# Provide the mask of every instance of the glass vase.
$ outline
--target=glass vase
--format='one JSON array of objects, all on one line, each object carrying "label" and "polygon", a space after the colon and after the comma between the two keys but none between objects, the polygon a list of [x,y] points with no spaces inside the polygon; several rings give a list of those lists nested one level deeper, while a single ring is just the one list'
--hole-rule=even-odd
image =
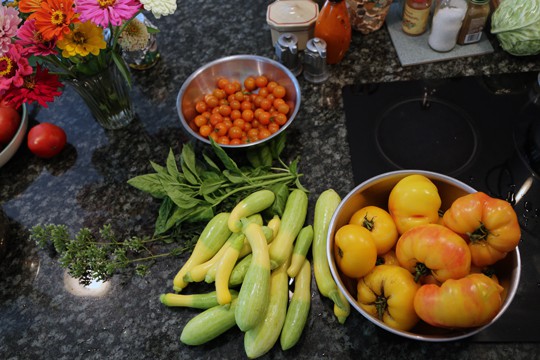
[{"label": "glass vase", "polygon": [[130,89],[128,84],[116,65],[112,63],[101,72],[91,76],[82,76],[75,79],[70,79],[68,82],[81,97],[88,107],[96,121],[104,128],[110,130],[120,129],[131,123],[135,115],[130,95]]}]

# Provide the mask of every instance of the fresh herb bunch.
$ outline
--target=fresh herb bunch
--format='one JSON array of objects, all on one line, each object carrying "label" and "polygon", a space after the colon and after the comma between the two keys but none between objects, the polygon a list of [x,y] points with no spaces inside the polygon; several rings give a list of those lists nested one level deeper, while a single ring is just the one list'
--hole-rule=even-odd
[{"label": "fresh herb bunch", "polygon": [[[171,149],[163,167],[151,161],[155,173],[138,176],[128,180],[129,184],[163,201],[161,202],[153,236],[134,236],[119,240],[109,224],[104,225],[95,234],[89,228],[83,228],[72,238],[66,225],[37,225],[32,228],[30,238],[42,248],[53,247],[58,254],[60,266],[65,269],[83,285],[89,285],[92,280],[108,281],[116,272],[135,266],[135,272],[143,277],[155,261],[160,258],[179,255],[192,250],[198,238],[202,226],[219,212],[232,210],[235,204],[251,193],[264,188],[272,190],[276,195],[276,199],[268,212],[269,219],[275,214],[282,215],[290,189],[294,187],[299,188],[307,192],[300,183],[301,174],[297,172],[298,158],[287,165],[281,160],[280,155],[285,145],[284,135],[267,144],[250,151],[245,155],[250,165],[240,167],[220,146],[212,142],[212,150],[223,166],[218,165],[209,154],[203,153],[203,160],[197,159],[191,142],[184,144],[180,158],[180,169]],[[167,250],[161,245],[169,245],[173,250]],[[278,167],[273,166],[274,162],[280,163]]]},{"label": "fresh herb bunch", "polygon": [[48,248],[51,244],[59,255],[59,263],[61,267],[67,269],[69,274],[78,280],[83,285],[89,285],[92,280],[107,281],[118,271],[134,265],[136,273],[141,276],[145,276],[151,265],[159,258],[170,256],[177,256],[193,248],[196,238],[186,242],[181,246],[175,247],[171,250],[154,254],[150,247],[155,243],[169,243],[173,241],[171,236],[140,237],[134,236],[119,240],[109,224],[104,225],[96,235],[89,228],[82,228],[74,237],[70,236],[67,226],[63,225],[47,224],[49,225],[37,225],[32,228],[30,238],[35,241],[40,248]]},{"label": "fresh herb bunch", "polygon": [[[202,160],[196,158],[192,143],[185,143],[182,149],[179,169],[174,153],[170,150],[165,166],[150,162],[155,172],[138,176],[128,180],[129,184],[142,191],[162,200],[155,226],[155,235],[163,234],[174,228],[181,228],[183,224],[209,221],[216,213],[231,210],[233,206],[250,193],[265,188],[272,190],[277,197],[269,213],[281,215],[290,189],[294,187],[299,188],[307,192],[300,183],[301,174],[298,173],[298,158],[287,165],[281,160],[280,155],[285,145],[285,137],[282,135],[267,144],[248,150],[246,156],[250,165],[241,167],[217,144],[211,141],[213,151],[223,166],[218,165],[209,154],[204,153]],[[272,166],[276,161],[280,167]]]}]

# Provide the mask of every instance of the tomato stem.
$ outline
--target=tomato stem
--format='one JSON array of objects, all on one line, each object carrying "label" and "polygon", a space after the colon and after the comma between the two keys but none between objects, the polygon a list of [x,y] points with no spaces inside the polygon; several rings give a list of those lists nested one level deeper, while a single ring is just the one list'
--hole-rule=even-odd
[{"label": "tomato stem", "polygon": [[479,226],[474,232],[466,234],[469,236],[470,241],[474,243],[482,241],[485,241],[490,234],[489,230],[486,227],[481,221]]},{"label": "tomato stem", "polygon": [[383,319],[384,314],[388,308],[387,299],[384,295],[384,293],[380,294],[382,295],[378,295],[374,304],[377,311],[377,315],[380,320],[384,320]]},{"label": "tomato stem", "polygon": [[370,231],[372,231],[374,227],[374,217],[373,217],[370,219],[368,219],[368,215],[366,214],[364,217],[362,224],[362,226],[369,230]]},{"label": "tomato stem", "polygon": [[418,282],[421,277],[429,274],[430,272],[430,270],[425,264],[421,263],[417,263],[415,267],[415,274],[414,281],[417,282]]}]

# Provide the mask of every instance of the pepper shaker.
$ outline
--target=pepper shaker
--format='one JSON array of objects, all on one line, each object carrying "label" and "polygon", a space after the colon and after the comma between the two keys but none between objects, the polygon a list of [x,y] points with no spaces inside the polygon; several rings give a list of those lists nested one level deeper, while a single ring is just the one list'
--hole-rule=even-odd
[{"label": "pepper shaker", "polygon": [[302,71],[302,65],[299,56],[298,44],[298,40],[297,36],[291,33],[285,33],[280,35],[275,45],[275,50],[276,56],[279,62],[285,66],[297,77]]},{"label": "pepper shaker", "polygon": [[326,48],[326,42],[322,39],[316,37],[309,40],[306,45],[306,49],[304,55],[304,78],[308,81],[314,83],[321,83],[327,80],[329,76],[326,59],[327,55]]}]

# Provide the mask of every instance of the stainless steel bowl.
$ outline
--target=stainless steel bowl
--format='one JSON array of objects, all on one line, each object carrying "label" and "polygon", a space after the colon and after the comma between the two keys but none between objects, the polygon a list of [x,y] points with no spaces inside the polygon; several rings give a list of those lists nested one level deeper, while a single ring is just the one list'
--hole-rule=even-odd
[{"label": "stainless steel bowl", "polygon": [[263,140],[247,144],[235,145],[220,145],[225,148],[243,148],[257,145],[270,140],[284,131],[291,124],[299,110],[301,101],[301,93],[297,79],[286,67],[275,61],[265,57],[253,55],[234,55],[213,61],[203,66],[190,75],[183,84],[178,94],[176,103],[178,115],[185,130],[193,137],[210,145],[209,140],[201,136],[190,127],[189,123],[197,114],[195,107],[196,102],[203,99],[204,95],[212,92],[216,87],[217,80],[221,77],[238,80],[242,83],[247,76],[264,75],[285,87],[287,92],[285,100],[294,104],[289,115],[289,120],[275,133]]},{"label": "stainless steel bowl", "polygon": [[456,179],[434,172],[415,170],[402,170],[382,174],[365,181],[353,189],[349,194],[345,196],[336,210],[330,223],[327,240],[327,256],[332,274],[338,286],[352,306],[367,319],[378,326],[388,331],[401,336],[412,339],[431,342],[439,342],[459,340],[474,335],[488,327],[500,318],[510,305],[516,293],[519,282],[521,270],[521,261],[518,247],[497,264],[497,275],[501,284],[505,289],[503,293],[504,299],[501,310],[491,322],[483,326],[469,329],[448,329],[436,328],[421,322],[409,331],[395,330],[365,311],[356,303],[356,282],[340,273],[337,267],[334,257],[334,236],[337,230],[348,222],[355,211],[367,205],[374,205],[387,209],[388,198],[391,191],[398,181],[411,174],[420,174],[429,178],[437,187],[442,200],[441,209],[447,210],[455,199],[468,193],[476,192],[476,190]]}]

